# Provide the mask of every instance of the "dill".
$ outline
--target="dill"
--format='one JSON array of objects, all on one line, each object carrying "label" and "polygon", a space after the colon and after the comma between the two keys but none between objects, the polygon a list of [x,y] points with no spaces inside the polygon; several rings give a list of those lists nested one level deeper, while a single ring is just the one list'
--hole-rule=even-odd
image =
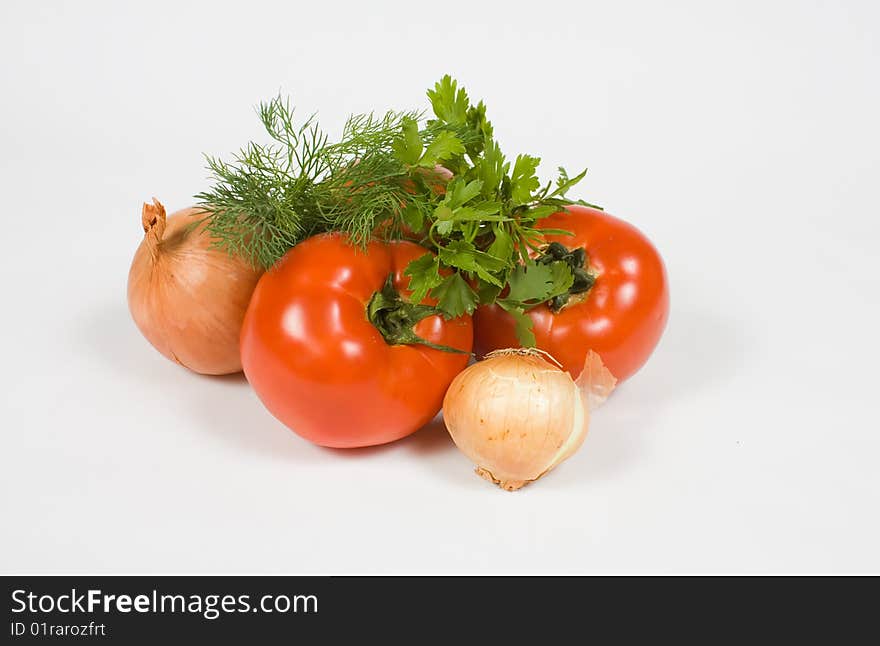
[{"label": "dill", "polygon": [[250,142],[228,162],[212,156],[205,157],[213,182],[209,189],[195,196],[198,204],[211,212],[206,227],[217,246],[248,260],[255,266],[269,268],[298,242],[314,234],[325,231],[345,231],[358,243],[367,242],[378,223],[399,211],[406,198],[400,182],[407,174],[407,168],[393,156],[392,144],[399,135],[404,121],[417,120],[421,115],[415,112],[390,112],[380,117],[370,114],[349,117],[339,142],[331,142],[312,116],[297,125],[294,119],[295,112],[288,100],[278,97],[259,105],[258,114],[270,141],[265,144]]}]

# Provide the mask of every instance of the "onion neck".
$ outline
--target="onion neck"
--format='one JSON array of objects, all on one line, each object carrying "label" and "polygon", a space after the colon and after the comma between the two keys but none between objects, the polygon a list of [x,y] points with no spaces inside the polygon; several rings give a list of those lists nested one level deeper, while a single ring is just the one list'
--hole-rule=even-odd
[{"label": "onion neck", "polygon": [[433,349],[452,353],[467,354],[467,352],[448,346],[435,344],[422,338],[415,333],[414,326],[423,319],[440,313],[436,307],[411,303],[403,298],[393,285],[393,274],[388,276],[382,288],[374,293],[367,306],[367,317],[388,345],[422,345]]},{"label": "onion neck", "polygon": [[151,255],[155,259],[157,256],[159,243],[162,241],[166,227],[166,212],[164,206],[154,197],[152,200],[152,204],[144,203],[142,209],[142,224],[145,236],[145,240]]}]

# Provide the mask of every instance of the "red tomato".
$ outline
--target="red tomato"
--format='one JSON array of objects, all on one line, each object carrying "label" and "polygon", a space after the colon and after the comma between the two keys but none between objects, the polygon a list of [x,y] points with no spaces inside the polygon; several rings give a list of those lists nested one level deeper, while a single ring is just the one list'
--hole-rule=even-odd
[{"label": "red tomato", "polygon": [[[545,303],[528,312],[533,323],[537,347],[551,353],[575,379],[583,369],[587,351],[591,349],[597,352],[613,375],[621,381],[633,375],[646,361],[658,342],[667,322],[669,307],[669,293],[665,267],[657,251],[645,236],[633,226],[600,210],[581,206],[569,206],[567,212],[559,212],[539,221],[539,227],[570,231],[575,235],[546,235],[547,243],[557,241],[569,248],[581,247],[586,251],[590,268],[598,277],[583,301],[571,303],[555,314]],[[478,356],[495,349],[518,346],[513,319],[497,305],[480,307],[474,315],[476,352]]]},{"label": "red tomato", "polygon": [[[420,344],[389,345],[367,316],[367,305],[391,274],[394,287],[405,296],[409,278],[402,273],[408,263],[428,251],[412,242],[370,243],[365,251],[354,246],[341,234],[322,234],[309,239],[291,249],[273,269],[265,273],[257,285],[245,317],[241,335],[242,364],[248,380],[269,411],[298,434],[315,443],[330,447],[358,447],[380,444],[399,439],[419,429],[437,414],[450,381],[466,366],[468,355],[446,352]],[[415,324],[413,332],[428,342],[470,352],[473,336],[471,317],[465,316],[449,321],[433,314]],[[427,297],[424,304],[436,304]]]}]

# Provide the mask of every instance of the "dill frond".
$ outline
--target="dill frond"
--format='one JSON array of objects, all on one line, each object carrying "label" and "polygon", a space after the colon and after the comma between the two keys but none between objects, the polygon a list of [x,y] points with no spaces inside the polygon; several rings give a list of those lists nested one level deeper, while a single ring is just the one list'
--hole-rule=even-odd
[{"label": "dill frond", "polygon": [[340,141],[333,143],[317,124],[313,115],[299,125],[295,123],[294,110],[287,100],[278,97],[259,105],[258,114],[271,141],[267,144],[250,143],[227,163],[215,157],[206,157],[213,182],[211,188],[195,196],[199,205],[211,211],[206,227],[216,245],[244,258],[256,266],[269,268],[294,245],[308,236],[324,231],[346,231],[358,244],[367,244],[379,224],[391,219],[390,234],[398,231],[401,206],[407,199],[402,183],[408,173],[407,167],[394,157],[392,146],[406,119],[416,120],[423,116],[418,112],[389,112],[381,116],[370,114],[353,115],[347,120]]}]

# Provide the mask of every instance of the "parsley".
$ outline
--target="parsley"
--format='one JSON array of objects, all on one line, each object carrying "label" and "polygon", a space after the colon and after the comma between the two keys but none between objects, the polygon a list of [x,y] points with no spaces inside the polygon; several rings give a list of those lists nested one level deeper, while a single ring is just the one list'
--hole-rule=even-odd
[{"label": "parsley", "polygon": [[404,274],[410,277],[409,288],[411,292],[410,300],[415,303],[420,303],[428,293],[428,292],[442,283],[443,279],[440,275],[439,269],[440,258],[431,253],[427,253],[419,258],[410,262],[404,272]]},{"label": "parsley", "polygon": [[419,161],[419,165],[425,167],[432,168],[438,163],[451,158],[456,155],[460,155],[465,152],[465,148],[462,142],[455,134],[448,131],[441,131],[437,136],[427,147],[424,154]]},{"label": "parsley", "polygon": [[533,200],[533,194],[541,186],[536,171],[541,159],[527,155],[518,155],[516,159],[510,181],[510,192],[511,200],[516,204],[527,204]]},{"label": "parsley", "polygon": [[[439,265],[420,258],[406,269],[415,287],[413,299],[428,290],[439,299],[438,307],[447,318],[457,316],[481,304],[497,303],[516,318],[518,338],[525,345],[535,344],[527,310],[545,302],[565,302],[574,285],[579,289],[586,283],[585,270],[560,257],[537,262],[530,257],[529,251],[542,252],[543,234],[535,227],[537,221],[558,211],[571,202],[565,194],[583,179],[586,171],[572,177],[561,167],[556,182],[542,186],[538,176],[539,157],[523,154],[517,155],[512,164],[502,153],[482,102],[472,105],[464,88],[446,75],[427,93],[435,116],[428,123],[435,133],[449,132],[462,144],[442,160],[454,174],[443,195],[434,198],[435,206],[422,223],[423,243],[437,254]],[[442,269],[453,270],[453,274],[434,287]]]},{"label": "parsley", "polygon": [[431,291],[431,295],[438,299],[438,307],[446,317],[453,318],[466,313],[471,314],[475,309],[478,303],[478,296],[462,277],[461,273],[456,272],[448,276],[436,287]]},{"label": "parsley", "polygon": [[509,280],[509,293],[505,300],[518,305],[534,306],[567,291],[572,285],[574,277],[567,264],[563,262],[554,262],[550,264],[541,264],[531,261],[527,264],[519,265],[511,274]]},{"label": "parsley", "polygon": [[470,104],[466,91],[462,88],[458,88],[457,82],[447,75],[435,84],[434,90],[428,90],[427,94],[435,114],[440,121],[449,124],[463,124],[467,121]]}]

